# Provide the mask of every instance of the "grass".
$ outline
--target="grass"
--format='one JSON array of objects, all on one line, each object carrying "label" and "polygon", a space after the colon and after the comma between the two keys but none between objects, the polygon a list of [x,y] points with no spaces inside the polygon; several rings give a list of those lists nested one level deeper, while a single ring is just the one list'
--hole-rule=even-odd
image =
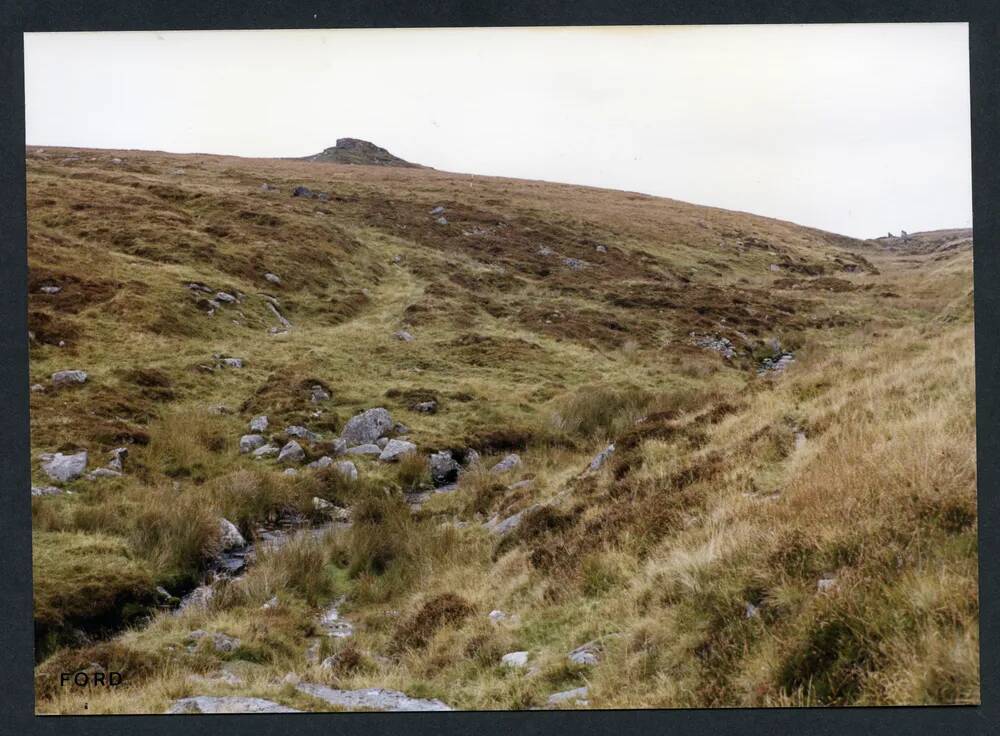
[{"label": "grass", "polygon": [[[84,151],[76,163],[28,149],[32,382],[66,367],[88,370],[86,385],[31,394],[33,453],[88,448],[93,468],[120,444],[130,447],[124,477],[68,484],[73,494],[32,499],[39,713],[163,712],[175,698],[204,693],[264,696],[305,710],[323,707],[282,681],[287,674],[340,687],[386,687],[476,710],[543,707],[551,692],[586,685],[595,708],[975,703],[979,695],[971,249],[908,254],[769,219],[619,192],[426,171],[132,152]],[[303,443],[309,461],[320,457],[351,415],[376,405],[407,426],[420,452],[391,465],[356,457],[358,483],[328,469],[286,476],[278,463],[238,454],[237,442],[257,413],[269,415],[268,440],[281,446],[292,423],[322,433],[323,443]],[[208,608],[155,615],[154,587],[180,591],[197,582],[217,545],[219,516],[246,534],[289,513],[319,519],[314,496],[351,509],[352,527],[262,553],[241,580],[220,587]],[[470,447],[482,455],[451,493],[434,494],[414,513],[402,494],[430,488],[427,454],[446,449],[463,458]],[[123,689],[81,693],[52,686],[52,672],[93,663],[131,672]],[[350,640],[326,639],[317,628],[318,613],[343,596],[340,611],[356,628]],[[756,375],[775,337],[797,358],[782,377]],[[234,653],[187,645],[195,628],[240,638]],[[728,337],[742,352],[731,361],[692,343],[690,333]],[[193,282],[240,297],[210,316]],[[600,642],[600,663],[592,667],[569,663],[567,653],[590,640]],[[522,526],[501,539],[480,523],[520,512]],[[299,183],[332,196],[325,203],[287,196]],[[528,650],[529,671],[501,667],[502,655]],[[594,455],[612,442],[616,451],[597,473],[585,472]],[[272,296],[294,328],[273,335]],[[523,463],[505,475],[488,469],[512,451]],[[316,645],[338,664],[325,670],[305,654]],[[241,369],[220,367],[214,355],[243,357]],[[426,214],[439,203],[447,208],[448,227]],[[586,260],[582,270],[560,268],[561,256]],[[210,678],[220,671],[239,672],[238,685]],[[136,624],[105,639],[102,626]],[[438,403],[434,414],[414,408],[430,398]],[[332,398],[311,402],[318,383]]]}]

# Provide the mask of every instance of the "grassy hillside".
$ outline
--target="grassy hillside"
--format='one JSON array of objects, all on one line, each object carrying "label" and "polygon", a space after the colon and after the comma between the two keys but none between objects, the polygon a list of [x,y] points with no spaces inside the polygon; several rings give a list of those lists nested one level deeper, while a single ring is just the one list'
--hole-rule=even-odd
[{"label": "grassy hillside", "polygon": [[[33,478],[49,486],[39,455],[87,449],[90,469],[104,465],[114,447],[129,447],[123,476],[68,482],[63,493],[33,498],[38,711],[48,713],[163,712],[175,699],[201,694],[257,696],[307,711],[332,707],[294,687],[299,680],[344,688],[383,687],[467,709],[547,707],[549,694],[586,685],[590,708],[977,702],[979,698],[971,246],[910,253],[766,218],[625,192],[399,168],[140,152],[29,148],[28,171]],[[308,461],[328,454],[348,418],[371,407],[386,407],[419,453],[395,464],[356,456],[356,483],[328,469],[285,474],[283,465],[237,451],[252,416],[268,415],[268,437],[281,447],[291,424],[320,433],[318,442],[302,442]],[[218,547],[218,517],[230,519],[250,541],[258,528],[295,513],[321,521],[314,497],[351,508],[353,525],[261,555],[243,579],[220,586],[208,606],[174,612],[155,587],[177,597],[199,582]],[[462,472],[456,491],[415,496],[432,490],[426,456],[443,449],[465,459],[474,448],[482,459]],[[58,672],[92,665],[126,672],[124,687],[83,693],[58,686]],[[326,637],[316,624],[319,612],[340,599],[354,636]],[[188,638],[198,629],[240,639],[230,652]],[[49,376],[67,368],[87,371],[85,384],[56,388]],[[501,535],[488,523],[520,513],[520,525]],[[522,463],[505,474],[488,470],[511,451]],[[589,642],[595,664],[569,661],[568,653]],[[527,651],[527,667],[504,666],[502,656]],[[615,451],[593,472],[587,465],[611,442]],[[783,371],[768,370],[783,354],[795,358]],[[290,196],[301,185],[317,196]],[[315,403],[314,385],[331,397]]]}]

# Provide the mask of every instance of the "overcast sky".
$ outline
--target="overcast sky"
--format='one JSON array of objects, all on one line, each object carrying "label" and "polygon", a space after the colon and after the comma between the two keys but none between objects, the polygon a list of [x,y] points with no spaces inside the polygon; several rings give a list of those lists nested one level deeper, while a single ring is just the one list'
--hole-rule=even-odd
[{"label": "overcast sky", "polygon": [[27,144],[218,153],[251,156],[300,156],[318,152],[340,137],[366,138],[408,160],[449,171],[574,183],[636,191],[772,216],[863,238],[893,232],[971,226],[971,178],[967,25],[963,24],[863,25],[176,32],[26,34],[25,39],[26,134]]}]

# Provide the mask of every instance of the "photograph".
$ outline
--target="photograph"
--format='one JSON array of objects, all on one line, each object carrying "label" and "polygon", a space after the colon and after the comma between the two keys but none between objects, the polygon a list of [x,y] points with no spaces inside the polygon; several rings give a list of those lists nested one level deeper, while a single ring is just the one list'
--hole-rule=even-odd
[{"label": "photograph", "polygon": [[981,701],[969,23],[881,23],[78,31],[23,33],[30,434],[31,585],[35,715],[197,714],[688,709],[978,705]]}]

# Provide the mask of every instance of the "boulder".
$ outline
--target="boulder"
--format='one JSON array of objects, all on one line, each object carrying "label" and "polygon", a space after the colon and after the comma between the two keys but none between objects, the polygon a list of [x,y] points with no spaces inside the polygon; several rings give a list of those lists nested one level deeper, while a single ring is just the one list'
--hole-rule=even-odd
[{"label": "boulder", "polygon": [[379,460],[383,462],[396,462],[404,456],[408,454],[416,452],[417,447],[414,443],[404,440],[392,439],[386,445],[379,456]]},{"label": "boulder", "polygon": [[352,710],[402,712],[431,711],[448,711],[452,709],[440,700],[412,698],[398,691],[375,688],[352,690],[341,690],[314,683],[299,683],[297,690],[341,709]]},{"label": "boulder", "polygon": [[352,447],[346,450],[346,454],[359,455],[368,455],[379,456],[382,452],[382,448],[378,447],[378,445],[371,443],[368,443]]},{"label": "boulder", "polygon": [[249,425],[251,432],[259,433],[267,430],[269,424],[267,415],[260,415],[252,418]]},{"label": "boulder", "polygon": [[367,410],[351,418],[344,426],[341,435],[348,445],[355,446],[373,442],[388,432],[393,425],[390,413],[384,408],[379,407]]},{"label": "boulder", "polygon": [[350,461],[342,461],[336,463],[334,466],[339,473],[350,481],[357,481],[358,477],[358,470],[354,463]]},{"label": "boulder", "polygon": [[285,434],[291,437],[295,437],[306,440],[310,442],[318,442],[322,439],[320,435],[305,428],[305,427],[297,425],[293,425],[285,428]]},{"label": "boulder", "polygon": [[607,460],[615,452],[615,444],[610,444],[596,455],[592,460],[589,466],[589,472],[595,472],[601,468]]},{"label": "boulder", "polygon": [[226,519],[220,517],[219,521],[220,537],[220,544],[224,552],[232,549],[246,547],[246,541],[234,524]]},{"label": "boulder", "polygon": [[420,402],[413,405],[413,410],[419,412],[433,414],[437,412],[438,406],[437,402],[433,400]]},{"label": "boulder", "polygon": [[313,403],[319,403],[330,399],[330,395],[321,385],[313,385],[311,388],[311,392],[310,401]]},{"label": "boulder", "polygon": [[88,379],[88,373],[82,370],[64,370],[55,372],[51,376],[52,383],[57,386],[78,385],[85,383]]},{"label": "boulder", "polygon": [[306,467],[310,469],[319,469],[328,467],[332,466],[334,462],[332,458],[328,456],[323,456],[318,459],[312,462],[308,463]]},{"label": "boulder", "polygon": [[570,662],[580,665],[592,666],[598,664],[601,650],[600,645],[595,641],[591,641],[579,647],[571,652],[567,655]]},{"label": "boulder", "polygon": [[305,453],[302,447],[294,440],[291,440],[282,447],[278,455],[278,461],[287,464],[299,464],[305,459]]},{"label": "boulder", "polygon": [[42,470],[53,480],[65,483],[80,477],[85,472],[88,458],[88,451],[84,450],[74,454],[66,455],[59,453],[43,456]]},{"label": "boulder", "polygon": [[389,441],[389,438],[383,437],[378,439],[375,443],[377,446],[383,449],[385,448]]},{"label": "boulder", "polygon": [[325,442],[320,445],[325,451],[334,456],[342,455],[346,452],[347,446],[346,442],[340,438],[336,438]]},{"label": "boulder", "polygon": [[496,474],[507,472],[520,465],[521,461],[519,455],[513,453],[508,455],[492,467],[490,472]]},{"label": "boulder", "polygon": [[281,449],[271,443],[258,448],[252,452],[253,457],[259,459],[277,456]]},{"label": "boulder", "polygon": [[262,447],[266,444],[266,440],[261,434],[248,434],[241,436],[239,443],[239,453],[244,454],[249,453]]},{"label": "boulder", "polygon": [[509,668],[520,669],[526,668],[528,663],[529,653],[526,651],[514,651],[506,654],[502,656],[501,661],[502,665]]},{"label": "boulder", "polygon": [[118,447],[111,451],[110,455],[111,459],[108,463],[107,467],[111,469],[119,472],[123,471],[124,462],[128,455],[128,449],[125,447]]},{"label": "boulder", "polygon": [[268,272],[263,275],[266,281],[277,285],[281,285],[281,281],[280,277],[273,273]]},{"label": "boulder", "polygon": [[433,483],[435,487],[442,487],[453,483],[457,480],[460,467],[453,457],[451,451],[445,450],[430,455],[429,462],[431,477]]},{"label": "boulder", "polygon": [[31,496],[45,496],[62,494],[64,491],[58,487],[52,486],[33,486],[31,488]]},{"label": "boulder", "polygon": [[555,706],[567,704],[571,704],[579,706],[585,706],[589,705],[588,697],[589,689],[585,686],[564,691],[553,693],[547,700],[547,704],[551,706]]}]

